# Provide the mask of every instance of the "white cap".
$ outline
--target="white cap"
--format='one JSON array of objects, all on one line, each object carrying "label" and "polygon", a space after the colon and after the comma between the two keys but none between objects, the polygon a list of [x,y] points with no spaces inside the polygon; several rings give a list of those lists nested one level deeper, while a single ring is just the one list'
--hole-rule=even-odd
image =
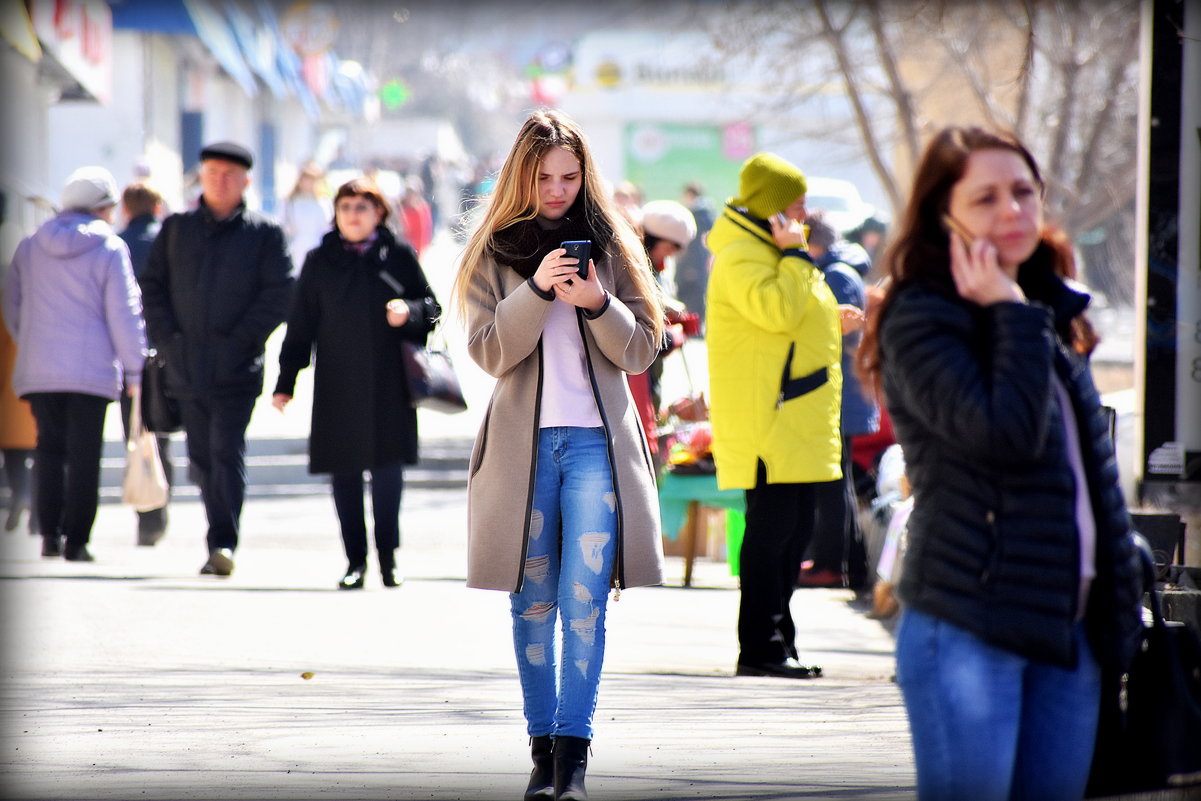
[{"label": "white cap", "polygon": [[647,203],[642,208],[642,227],[646,234],[675,243],[685,249],[696,236],[696,224],[693,214],[679,202],[671,200],[659,200]]},{"label": "white cap", "polygon": [[61,205],[64,210],[72,209],[86,211],[114,206],[118,203],[118,191],[114,177],[108,170],[94,165],[77,169],[67,180],[61,195]]}]

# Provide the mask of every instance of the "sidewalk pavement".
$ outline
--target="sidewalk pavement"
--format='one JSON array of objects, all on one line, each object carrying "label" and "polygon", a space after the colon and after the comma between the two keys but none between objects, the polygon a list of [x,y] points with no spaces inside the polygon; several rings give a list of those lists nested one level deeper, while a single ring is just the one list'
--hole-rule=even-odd
[{"label": "sidewalk pavement", "polygon": [[[21,532],[0,535],[0,576],[6,615],[0,742],[1,799],[247,799],[516,799],[523,792],[530,767],[505,594],[464,588],[466,507],[462,490],[429,490],[407,494],[402,508],[404,586],[385,591],[374,572],[361,593],[333,589],[345,563],[329,496],[249,500],[235,574],[227,580],[197,575],[205,556],[203,508],[193,499],[172,504],[170,534],[154,548],[136,547],[133,512],[118,504],[103,504],[93,534],[93,565],[39,558],[39,539]],[[593,799],[899,799],[912,797],[912,759],[904,711],[894,683],[892,637],[842,590],[800,590],[793,602],[804,661],[824,666],[825,677],[808,681],[733,677],[738,586],[724,563],[698,561],[693,589],[682,589],[683,560],[670,557],[667,586],[629,590],[609,605],[608,642],[588,784]]]}]

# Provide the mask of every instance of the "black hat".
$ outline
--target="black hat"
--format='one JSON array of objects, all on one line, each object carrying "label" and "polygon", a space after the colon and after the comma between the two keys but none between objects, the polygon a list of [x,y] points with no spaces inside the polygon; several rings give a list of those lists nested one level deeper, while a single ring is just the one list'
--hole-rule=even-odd
[{"label": "black hat", "polygon": [[200,152],[200,161],[211,159],[222,160],[238,164],[249,170],[253,165],[253,155],[249,150],[233,142],[223,141],[205,146]]}]

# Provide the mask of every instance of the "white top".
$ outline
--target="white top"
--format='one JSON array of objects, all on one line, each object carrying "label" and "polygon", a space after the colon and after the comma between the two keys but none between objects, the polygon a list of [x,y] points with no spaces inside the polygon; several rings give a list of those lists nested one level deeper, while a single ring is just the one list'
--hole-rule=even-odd
[{"label": "white top", "polygon": [[1057,376],[1052,376],[1066,431],[1067,453],[1075,481],[1076,499],[1076,523],[1079,535],[1080,573],[1077,619],[1083,619],[1091,583],[1096,574],[1095,565],[1096,523],[1091,504],[1087,479],[1084,469],[1076,418],[1068,393]]},{"label": "white top", "polygon": [[600,427],[602,423],[593,393],[575,306],[556,297],[543,330],[542,341],[544,368],[540,422],[541,428],[558,427]]}]

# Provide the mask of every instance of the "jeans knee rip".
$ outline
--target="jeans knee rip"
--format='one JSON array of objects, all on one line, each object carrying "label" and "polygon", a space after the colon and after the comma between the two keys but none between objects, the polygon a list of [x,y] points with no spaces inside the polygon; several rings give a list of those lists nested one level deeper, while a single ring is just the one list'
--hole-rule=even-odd
[{"label": "jeans knee rip", "polygon": [[551,602],[534,602],[520,615],[523,620],[535,623],[542,623],[546,622],[555,609],[555,604]]},{"label": "jeans knee rip", "polygon": [[536,540],[540,539],[544,529],[544,517],[542,511],[535,509],[531,511],[530,526],[530,535],[531,539]]},{"label": "jeans knee rip", "polygon": [[593,608],[588,616],[584,618],[574,619],[568,622],[569,629],[578,636],[585,644],[590,645],[595,644],[596,634],[596,625],[599,615],[599,609]]},{"label": "jeans knee rip", "polygon": [[529,557],[526,562],[525,571],[526,578],[538,584],[544,583],[547,579],[549,575],[550,557],[547,555]]},{"label": "jeans knee rip", "polygon": [[528,663],[535,666],[542,666],[546,665],[546,649],[544,643],[529,643],[525,649],[525,655]]},{"label": "jeans knee rip", "polygon": [[609,543],[612,535],[608,532],[589,532],[582,535],[580,539],[580,547],[583,561],[594,573],[599,575],[603,568],[605,546]]}]

